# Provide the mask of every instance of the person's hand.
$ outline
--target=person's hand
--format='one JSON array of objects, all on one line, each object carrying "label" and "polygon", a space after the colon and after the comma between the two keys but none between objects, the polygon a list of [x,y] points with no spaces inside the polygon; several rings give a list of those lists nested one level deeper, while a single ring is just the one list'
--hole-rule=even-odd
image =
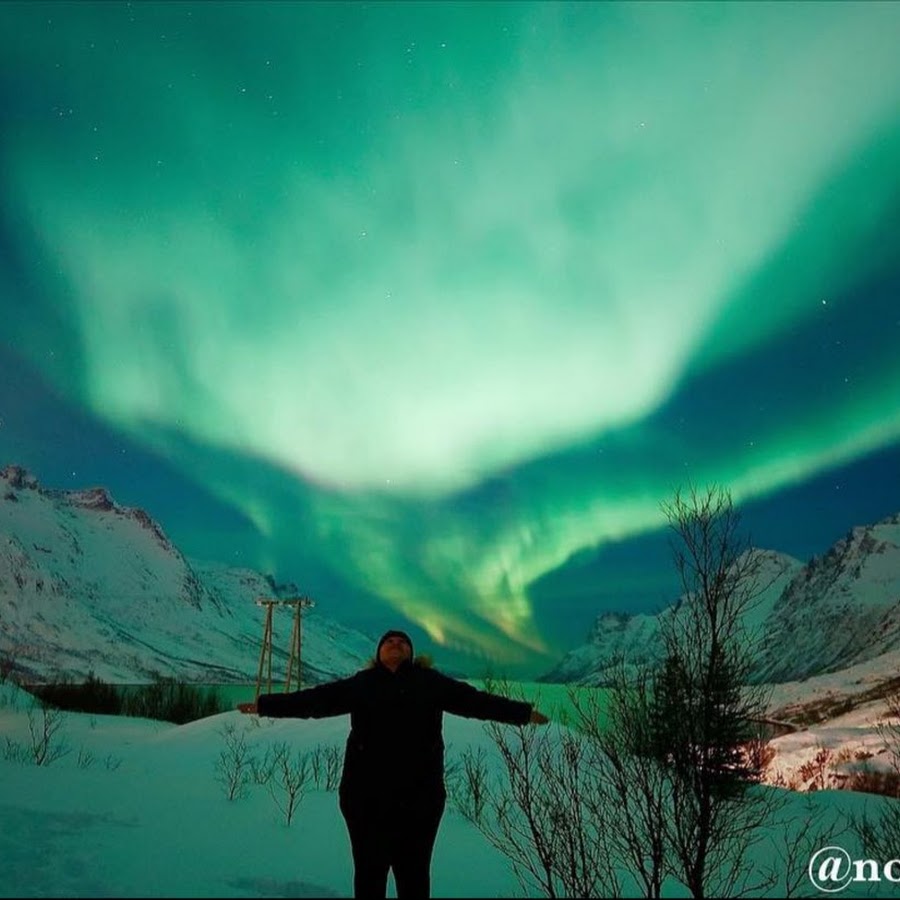
[{"label": "person's hand", "polygon": [[533,708],[530,715],[529,723],[540,725],[546,724],[550,721],[548,717],[537,710]]},{"label": "person's hand", "polygon": [[243,714],[257,714],[257,706],[256,702],[244,702],[242,703],[238,703],[236,708]]}]

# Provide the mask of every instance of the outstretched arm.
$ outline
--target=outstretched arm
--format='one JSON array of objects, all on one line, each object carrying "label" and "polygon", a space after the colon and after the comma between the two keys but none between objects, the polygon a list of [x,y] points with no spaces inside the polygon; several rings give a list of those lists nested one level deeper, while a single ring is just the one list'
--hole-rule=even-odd
[{"label": "outstretched arm", "polygon": [[529,724],[545,724],[550,720],[535,708],[531,703],[509,699],[501,696],[477,689],[467,683],[453,679],[436,672],[443,710],[464,717],[496,721],[520,725]]},{"label": "outstretched arm", "polygon": [[261,694],[257,701],[237,704],[237,709],[244,714],[256,714],[273,717],[320,718],[350,713],[353,704],[354,688],[354,679],[351,677],[295,692],[276,694]]}]

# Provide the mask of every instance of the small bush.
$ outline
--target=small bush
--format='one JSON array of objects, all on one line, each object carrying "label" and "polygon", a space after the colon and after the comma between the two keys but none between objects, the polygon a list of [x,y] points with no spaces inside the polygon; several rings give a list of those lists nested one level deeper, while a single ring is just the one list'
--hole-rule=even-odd
[{"label": "small bush", "polygon": [[861,770],[852,773],[844,782],[843,787],[848,790],[867,793],[877,794],[893,798],[900,798],[900,776],[897,772],[890,770]]},{"label": "small bush", "polygon": [[256,766],[255,758],[246,742],[246,731],[237,729],[232,723],[227,723],[220,732],[224,740],[225,747],[220,752],[215,765],[216,779],[222,786],[228,800],[235,800],[245,796]]},{"label": "small bush", "polygon": [[338,790],[342,773],[342,756],[340,748],[334,745],[323,747],[318,747],[311,753],[310,762],[313,781],[318,789],[332,792]]},{"label": "small bush", "polygon": [[298,750],[292,756],[289,746],[285,743],[278,743],[268,750],[262,764],[254,766],[255,771],[254,776],[256,781],[265,785],[277,807],[284,816],[287,826],[291,825],[297,809],[312,780],[312,769],[310,763],[310,753]]},{"label": "small bush", "polygon": [[43,703],[40,708],[40,717],[36,709],[29,710],[28,715],[29,732],[31,737],[29,750],[32,761],[39,766],[48,766],[53,762],[71,752],[71,748],[61,733],[64,722],[64,716],[63,712]]},{"label": "small bush", "polygon": [[807,784],[807,791],[823,790],[832,785],[827,771],[831,763],[832,751],[825,747],[820,747],[813,758],[801,765],[798,772],[801,782]]}]

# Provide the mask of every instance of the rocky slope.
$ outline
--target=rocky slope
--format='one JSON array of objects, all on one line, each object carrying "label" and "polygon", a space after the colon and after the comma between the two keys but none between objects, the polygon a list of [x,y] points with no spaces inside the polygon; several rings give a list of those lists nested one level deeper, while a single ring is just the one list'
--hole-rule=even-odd
[{"label": "rocky slope", "polygon": [[[263,611],[256,599],[298,596],[296,585],[279,586],[263,573],[188,560],[159,527],[143,510],[120,506],[101,488],[78,491],[45,490],[24,468],[8,466],[0,471],[0,658],[24,680],[81,679],[91,672],[109,682],[141,682],[159,675],[199,682],[256,681],[263,633]],[[344,627],[312,608],[303,613],[302,655],[305,684],[348,674],[360,666],[372,650],[372,637]],[[291,607],[274,610],[273,679],[284,678],[293,622]]]},{"label": "rocky slope", "polygon": [[[759,584],[766,585],[747,621],[753,633],[759,637],[756,679],[769,683],[787,682],[841,670],[876,659],[900,648],[900,513],[873,524],[855,528],[821,556],[804,563],[773,551],[760,551],[765,562]],[[624,613],[605,613],[598,618],[586,643],[568,654],[542,681],[603,684],[613,660],[620,654],[634,663],[659,657],[658,629],[660,617],[673,614],[674,604],[657,615],[631,615]]]}]

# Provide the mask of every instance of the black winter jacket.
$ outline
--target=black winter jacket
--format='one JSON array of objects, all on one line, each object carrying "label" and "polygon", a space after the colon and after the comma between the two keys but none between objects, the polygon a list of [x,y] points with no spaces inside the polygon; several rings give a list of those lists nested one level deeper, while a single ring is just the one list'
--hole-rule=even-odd
[{"label": "black winter jacket", "polygon": [[419,664],[406,661],[394,673],[379,663],[350,677],[292,693],[260,695],[256,708],[261,716],[317,718],[349,714],[351,729],[346,745],[340,791],[342,806],[364,806],[391,800],[410,806],[441,802],[445,798],[442,720],[444,711],[465,717],[515,724],[527,724],[533,705],[485,692]]}]

